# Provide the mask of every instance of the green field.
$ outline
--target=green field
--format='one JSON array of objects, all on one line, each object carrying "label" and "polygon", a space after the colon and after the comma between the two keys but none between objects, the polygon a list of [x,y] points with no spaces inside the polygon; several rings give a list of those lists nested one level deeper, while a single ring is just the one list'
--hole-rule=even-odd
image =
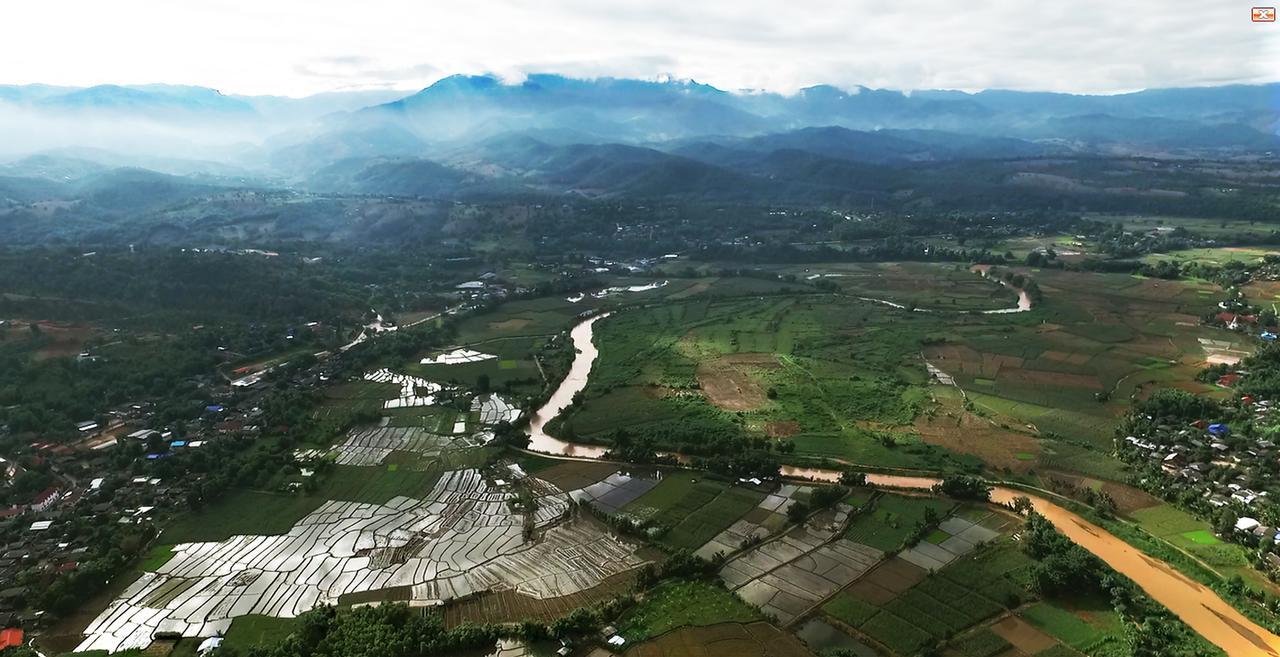
[{"label": "green field", "polygon": [[[823,605],[823,613],[858,630],[897,654],[908,655],[951,639],[951,649],[964,656],[991,657],[1009,646],[982,625],[1029,599],[1027,576],[1032,563],[1015,545],[1007,541],[997,542],[959,559],[888,599],[882,597],[887,591],[881,588],[862,589],[862,583],[856,583]],[[887,577],[898,570],[873,571],[868,577],[880,587],[898,588]]]},{"label": "green field", "polygon": [[1040,602],[1018,611],[1020,616],[1036,627],[1067,645],[1085,654],[1125,654],[1121,645],[1123,630],[1119,617],[1102,601],[1088,603],[1086,607],[1092,620],[1087,622],[1078,614],[1055,604]]},{"label": "green field", "polygon": [[626,506],[624,512],[637,517],[654,520],[667,529],[660,539],[662,543],[673,548],[697,549],[764,500],[764,494],[731,485],[699,475],[682,472],[674,472],[667,475],[658,485]]},{"label": "green field", "polygon": [[1147,255],[1142,258],[1143,262],[1154,264],[1160,261],[1193,262],[1220,265],[1230,262],[1254,263],[1261,261],[1266,255],[1280,255],[1280,247],[1266,246],[1250,246],[1248,247],[1214,247],[1190,249]]},{"label": "green field", "polygon": [[1010,643],[987,628],[980,628],[954,640],[950,643],[950,647],[964,657],[992,657],[1008,650],[1012,647]]},{"label": "green field", "polygon": [[697,453],[708,442],[762,435],[787,437],[801,454],[904,467],[962,468],[977,462],[923,443],[906,433],[890,437],[889,446],[867,423],[899,426],[911,423],[927,402],[926,377],[918,358],[918,343],[936,324],[923,318],[886,316],[884,308],[847,298],[764,298],[711,300],[706,299],[626,311],[596,325],[596,341],[601,350],[581,405],[555,429],[575,436],[604,438],[619,427],[654,439],[661,446]]},{"label": "green field", "polygon": [[173,556],[173,544],[157,544],[152,547],[143,558],[137,567],[143,571],[154,572],[170,560]]},{"label": "green field", "polygon": [[[624,310],[596,326],[595,342],[601,351],[581,403],[552,425],[551,432],[608,444],[619,427],[660,447],[695,454],[715,450],[714,444],[762,437],[790,441],[797,456],[838,459],[848,463],[935,470],[978,469],[986,452],[967,453],[946,436],[923,439],[912,428],[922,414],[936,410],[922,357],[955,379],[972,402],[971,412],[1044,438],[1042,450],[1020,450],[990,463],[991,467],[1065,471],[1108,480],[1125,480],[1125,466],[1110,456],[1113,425],[1132,395],[1154,386],[1193,381],[1195,369],[1188,364],[1205,355],[1198,339],[1213,332],[1197,325],[1199,316],[1213,307],[1213,286],[1196,282],[1140,280],[1128,275],[1026,270],[1045,294],[1039,306],[1029,313],[995,315],[903,312],[857,299],[857,295],[875,296],[873,288],[916,290],[922,297],[952,294],[971,300],[981,295],[972,286],[996,287],[965,269],[949,265],[824,263],[804,267],[760,266],[764,270],[794,277],[797,295],[740,297],[720,280],[700,279],[701,292],[686,297],[670,293],[665,304]],[[807,278],[817,273],[846,274],[815,279],[836,282],[836,294],[821,294]]]},{"label": "green field", "polygon": [[179,517],[162,533],[162,540],[168,544],[224,540],[236,534],[269,535],[286,533],[296,522],[321,506],[325,501],[334,500],[382,504],[397,496],[420,497],[426,496],[445,470],[479,466],[488,458],[492,448],[448,452],[423,471],[392,466],[367,467],[347,466],[333,466],[331,471],[321,476],[319,487],[312,493],[297,492],[285,493],[239,489],[231,490],[215,503],[210,504],[200,511],[189,511]]},{"label": "green field", "polygon": [[758,611],[721,587],[705,582],[670,581],[645,594],[640,604],[625,614],[618,624],[618,633],[632,643],[639,642],[678,627],[711,625],[726,622],[750,622],[761,618]]},{"label": "green field", "polygon": [[224,646],[243,652],[254,646],[266,646],[275,645],[284,640],[287,636],[300,628],[297,619],[279,618],[256,615],[235,617],[224,638]]},{"label": "green field", "polygon": [[954,504],[948,501],[929,497],[915,497],[886,494],[876,499],[873,509],[856,517],[850,525],[845,536],[853,541],[865,544],[884,551],[892,551],[901,548],[905,540],[924,519],[926,508],[932,508],[941,517],[945,517]]},{"label": "green field", "polygon": [[837,263],[798,265],[764,265],[760,269],[799,281],[813,282],[820,280],[834,285],[844,294],[882,299],[905,305],[934,309],[962,311],[1007,308],[1016,305],[1017,297],[1015,292],[992,281],[987,280],[964,264],[953,263],[898,262],[876,263]]},{"label": "green field", "polygon": [[161,540],[172,543],[221,541],[235,535],[245,534],[270,535],[287,533],[297,521],[321,506],[325,500],[317,496],[294,495],[246,490],[235,490],[227,493],[216,503],[199,512],[189,511],[177,517],[161,534]]}]

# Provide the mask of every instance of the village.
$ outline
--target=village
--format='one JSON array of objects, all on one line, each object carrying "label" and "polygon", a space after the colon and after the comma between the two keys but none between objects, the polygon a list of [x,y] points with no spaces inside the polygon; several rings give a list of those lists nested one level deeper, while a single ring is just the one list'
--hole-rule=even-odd
[{"label": "village", "polygon": [[[0,426],[0,444],[11,445],[0,457],[0,624],[4,646],[20,644],[81,602],[80,591],[95,590],[143,553],[171,520],[190,513],[209,493],[209,475],[193,474],[173,463],[216,460],[247,451],[266,433],[279,434],[289,427],[266,426],[271,398],[296,398],[315,394],[344,379],[397,384],[403,392],[386,402],[386,409],[410,409],[430,406],[443,388],[437,383],[384,370],[352,371],[351,349],[366,341],[444,316],[454,317],[507,299],[530,296],[531,288],[504,281],[488,270],[471,280],[443,285],[440,296],[453,301],[447,309],[400,324],[378,315],[361,329],[355,340],[335,349],[317,352],[299,366],[277,359],[262,359],[254,366],[203,374],[191,381],[205,395],[204,407],[196,419],[171,424],[159,420],[152,400],[141,399],[101,411],[96,419],[77,422],[73,441],[36,440],[21,445],[8,426]],[[522,409],[495,394],[476,395],[469,408],[478,421],[473,432],[460,418],[447,439],[416,429],[377,429],[354,433],[331,453],[338,464],[377,465],[389,452],[407,448],[431,457],[443,448],[480,446],[494,440],[494,425],[515,422]],[[558,268],[556,275],[569,279],[613,272],[631,274],[648,271],[660,258],[621,262],[591,257],[579,267]],[[297,450],[291,468],[305,476],[281,484],[285,493],[299,490],[325,456],[318,450]],[[423,360],[422,365],[451,365],[487,361],[495,356],[466,349],[455,349]],[[75,358],[90,363],[100,356],[87,350]],[[598,297],[627,290],[619,288],[596,291]],[[317,329],[315,321],[298,330]]]}]

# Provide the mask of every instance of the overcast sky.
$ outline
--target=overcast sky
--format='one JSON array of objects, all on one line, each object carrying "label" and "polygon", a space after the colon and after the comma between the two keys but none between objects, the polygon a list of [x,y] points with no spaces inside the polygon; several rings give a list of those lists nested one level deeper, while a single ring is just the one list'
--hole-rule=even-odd
[{"label": "overcast sky", "polygon": [[158,82],[210,86],[227,93],[300,95],[336,89],[369,87],[420,88],[448,74],[492,72],[513,80],[529,72],[556,72],[578,77],[687,77],[728,89],[765,89],[786,92],[817,83],[908,89],[947,88],[971,90],[998,88],[1103,93],[1158,87],[1280,81],[1280,24],[1251,24],[1250,6],[1262,0],[1084,0],[1036,2],[1017,0],[466,0],[6,0],[0,10],[0,84],[44,83],[68,85]]}]

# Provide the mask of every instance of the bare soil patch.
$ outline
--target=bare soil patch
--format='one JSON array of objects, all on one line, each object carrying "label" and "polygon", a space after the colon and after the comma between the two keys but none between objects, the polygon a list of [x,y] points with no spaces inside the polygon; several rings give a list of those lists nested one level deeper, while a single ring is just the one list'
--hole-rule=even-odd
[{"label": "bare soil patch", "polygon": [[488,325],[490,329],[502,331],[513,331],[522,329],[532,323],[532,320],[525,318],[512,318],[496,322],[492,322]]},{"label": "bare soil patch", "polygon": [[1043,386],[1060,386],[1098,390],[1102,390],[1102,385],[1094,375],[1064,373],[1025,369],[1011,369],[1007,368],[1000,371],[999,382],[1017,386],[1023,385],[1036,387]]},{"label": "bare soil patch", "polygon": [[480,624],[517,622],[527,619],[545,622],[550,622],[578,608],[592,608],[629,591],[635,580],[636,571],[627,571],[607,578],[595,587],[569,595],[542,599],[531,597],[512,590],[485,592],[448,605],[444,609],[445,626],[451,628],[466,623]]},{"label": "bare soil patch", "polygon": [[813,654],[795,637],[765,622],[757,622],[748,624],[726,623],[702,627],[681,628],[629,649],[625,654],[630,657],[808,657]]},{"label": "bare soil patch", "polygon": [[752,375],[751,370],[758,368],[775,368],[779,366],[774,354],[734,354],[698,365],[696,373],[703,395],[714,405],[725,410],[736,411],[746,411],[758,409],[766,403],[765,391]]},{"label": "bare soil patch", "polygon": [[1009,616],[990,626],[992,630],[1022,652],[1029,654],[1035,654],[1054,646],[1057,642],[1052,638],[1029,624],[1017,616]]},{"label": "bare soil patch", "polygon": [[1013,471],[1023,473],[1033,470],[1041,450],[1039,442],[1031,436],[994,425],[987,419],[979,417],[960,408],[958,404],[946,404],[931,418],[925,415],[918,417],[913,428],[924,442],[960,453],[973,455],[995,468],[1008,468]]},{"label": "bare soil patch", "polygon": [[1131,486],[1117,482],[1105,481],[1057,471],[1043,473],[1048,477],[1064,481],[1077,487],[1087,487],[1101,490],[1107,492],[1115,502],[1119,513],[1124,514],[1158,505],[1161,501],[1146,492]]},{"label": "bare soil patch", "polygon": [[847,590],[855,596],[867,602],[878,605],[886,604],[900,594],[923,580],[927,575],[926,571],[900,558],[895,557],[884,561],[874,567]]},{"label": "bare soil patch", "polygon": [[710,289],[712,284],[703,282],[695,284],[679,292],[673,294],[668,297],[671,300],[677,300],[686,298],[700,294]]},{"label": "bare soil patch", "polygon": [[1041,354],[1042,358],[1053,361],[1073,364],[1078,365],[1082,365],[1088,362],[1091,356],[1087,354],[1069,352],[1055,351],[1046,351]]},{"label": "bare soil patch", "polygon": [[768,436],[776,438],[783,438],[795,435],[801,430],[798,421],[771,421],[766,424],[765,431]]},{"label": "bare soil patch", "polygon": [[585,487],[603,479],[613,473],[618,468],[612,464],[574,461],[567,461],[537,472],[536,476],[554,484],[562,490],[574,490]]}]

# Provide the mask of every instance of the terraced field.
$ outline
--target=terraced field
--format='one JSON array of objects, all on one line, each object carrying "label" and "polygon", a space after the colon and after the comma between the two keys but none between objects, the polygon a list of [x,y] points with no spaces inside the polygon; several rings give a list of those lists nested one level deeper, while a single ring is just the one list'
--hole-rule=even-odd
[{"label": "terraced field", "polygon": [[[332,604],[352,595],[387,590],[389,596],[427,604],[467,597],[473,593],[501,589],[538,599],[564,598],[593,588],[644,563],[635,546],[612,538],[595,522],[567,520],[570,496],[548,482],[527,477],[525,484],[536,502],[532,515],[519,514],[507,503],[515,494],[472,470],[449,471],[421,498],[396,497],[381,505],[355,502],[325,502],[280,536],[240,535],[219,542],[183,543],[173,547],[173,557],[136,581],[89,625],[80,650],[116,650],[147,647],[156,632],[174,632],[186,636],[209,636],[227,631],[236,617],[251,615],[290,618],[319,604]],[[541,537],[532,542],[525,533],[526,526]]]}]

